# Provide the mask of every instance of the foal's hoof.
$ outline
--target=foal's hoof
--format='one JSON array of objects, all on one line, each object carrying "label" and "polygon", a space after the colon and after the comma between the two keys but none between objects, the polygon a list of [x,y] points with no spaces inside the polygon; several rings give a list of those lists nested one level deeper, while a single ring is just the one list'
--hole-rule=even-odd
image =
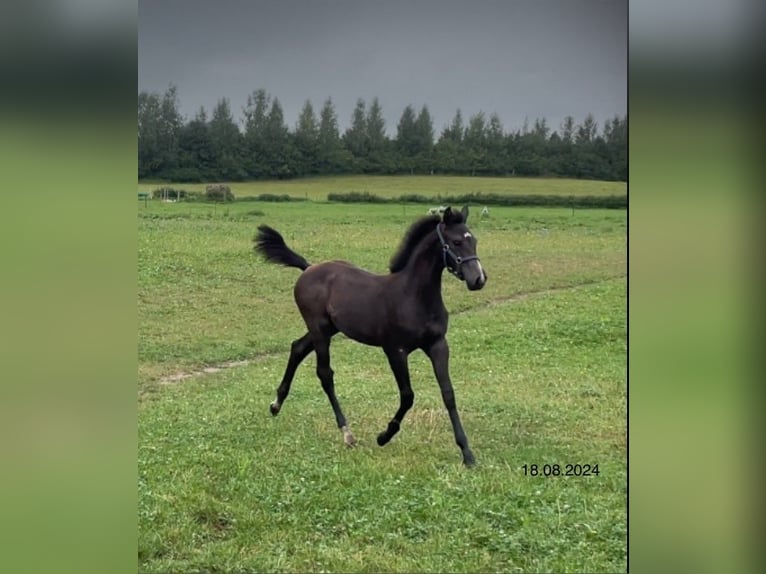
[{"label": "foal's hoof", "polygon": [[344,425],[341,429],[343,434],[344,442],[347,446],[347,447],[352,448],[356,446],[356,440],[351,431]]},{"label": "foal's hoof", "polygon": [[272,415],[272,416],[276,416],[279,412],[281,408],[281,406],[275,401],[270,404],[270,411]]},{"label": "foal's hoof", "polygon": [[387,429],[379,434],[377,437],[377,442],[379,446],[383,446],[388,443],[399,430],[400,426],[399,422],[395,420],[391,420],[388,425]]},{"label": "foal's hoof", "polygon": [[475,466],[476,462],[473,454],[469,451],[468,452],[464,454],[464,458],[463,462],[466,467],[470,468]]}]

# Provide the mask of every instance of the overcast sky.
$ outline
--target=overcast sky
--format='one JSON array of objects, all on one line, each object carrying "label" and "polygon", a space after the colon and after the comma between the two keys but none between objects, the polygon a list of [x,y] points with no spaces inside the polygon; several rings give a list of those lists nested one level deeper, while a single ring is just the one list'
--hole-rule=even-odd
[{"label": "overcast sky", "polygon": [[498,113],[507,132],[521,127],[525,118],[545,117],[554,130],[570,114],[579,122],[591,112],[602,127],[603,119],[627,113],[627,2],[622,0],[249,0],[140,0],[138,34],[138,91],[164,92],[171,83],[177,86],[183,115],[191,117],[203,105],[209,114],[219,98],[228,97],[235,119],[239,120],[248,95],[261,87],[281,102],[287,123],[292,129],[305,100],[310,99],[317,114],[328,96],[334,101],[341,131],[348,127],[356,100],[379,97],[389,134],[393,136],[405,105],[428,106],[437,136],[460,108],[465,121],[476,112]]}]

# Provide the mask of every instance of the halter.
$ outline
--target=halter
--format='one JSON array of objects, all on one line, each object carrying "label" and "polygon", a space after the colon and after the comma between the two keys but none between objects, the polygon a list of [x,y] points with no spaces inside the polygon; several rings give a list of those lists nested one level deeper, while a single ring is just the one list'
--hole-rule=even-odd
[{"label": "halter", "polygon": [[[455,254],[443,237],[440,227],[443,223],[439,222],[436,227],[436,230],[438,237],[443,249],[443,255],[444,265],[447,270],[462,281],[464,277],[461,270],[463,262],[474,260],[480,261],[479,257],[475,255],[468,256],[463,258]],[[456,266],[451,266],[448,261],[448,256],[455,265]]]}]

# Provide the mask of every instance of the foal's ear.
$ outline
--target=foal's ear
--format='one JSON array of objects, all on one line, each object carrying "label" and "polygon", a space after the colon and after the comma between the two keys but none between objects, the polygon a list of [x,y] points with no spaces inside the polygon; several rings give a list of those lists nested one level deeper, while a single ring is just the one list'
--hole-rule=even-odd
[{"label": "foal's ear", "polygon": [[466,205],[462,208],[461,212],[463,217],[463,221],[464,223],[467,222],[468,217],[469,213],[469,209],[468,205]]},{"label": "foal's ear", "polygon": [[452,208],[448,206],[444,211],[443,214],[443,222],[447,224],[455,222],[458,218],[452,210]]}]

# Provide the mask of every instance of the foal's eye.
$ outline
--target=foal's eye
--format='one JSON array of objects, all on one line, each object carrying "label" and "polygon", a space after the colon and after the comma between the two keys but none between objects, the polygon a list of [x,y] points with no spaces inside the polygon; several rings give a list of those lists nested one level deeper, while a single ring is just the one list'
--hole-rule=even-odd
[{"label": "foal's eye", "polygon": [[462,245],[462,241],[460,240],[453,240],[453,244],[456,246],[458,246]]}]

